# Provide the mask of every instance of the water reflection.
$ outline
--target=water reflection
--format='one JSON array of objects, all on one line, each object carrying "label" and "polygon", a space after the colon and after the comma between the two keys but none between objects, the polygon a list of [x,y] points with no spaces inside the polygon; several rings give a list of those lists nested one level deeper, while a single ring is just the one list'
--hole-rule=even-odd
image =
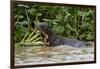
[{"label": "water reflection", "polygon": [[36,46],[20,46],[16,45],[15,48],[15,65],[25,65],[36,64],[40,64],[55,63],[62,63],[67,62],[86,61],[94,61],[94,46],[90,46],[86,48],[80,48],[80,49],[67,46],[50,47]]}]

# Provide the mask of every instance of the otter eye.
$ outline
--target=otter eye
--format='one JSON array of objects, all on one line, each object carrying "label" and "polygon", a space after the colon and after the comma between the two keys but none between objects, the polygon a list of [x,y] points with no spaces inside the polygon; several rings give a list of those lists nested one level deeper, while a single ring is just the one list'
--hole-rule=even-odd
[{"label": "otter eye", "polygon": [[41,26],[41,29],[44,30],[45,30],[45,28],[42,24]]}]

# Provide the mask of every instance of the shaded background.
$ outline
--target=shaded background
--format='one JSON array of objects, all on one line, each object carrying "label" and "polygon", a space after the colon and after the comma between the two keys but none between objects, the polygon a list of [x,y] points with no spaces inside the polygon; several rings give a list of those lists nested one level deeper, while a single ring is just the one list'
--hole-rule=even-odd
[{"label": "shaded background", "polygon": [[[48,23],[48,24],[52,29],[54,31],[58,34],[66,37],[73,38],[86,41],[93,41],[94,39],[94,25],[95,27],[94,22],[94,8],[86,7],[74,6],[76,7],[72,6],[73,7],[69,6],[62,6],[52,5],[36,4],[33,4],[35,3],[29,5],[25,4],[16,4],[14,11],[15,15],[14,17],[15,29],[15,40],[18,44],[19,42],[24,43],[33,43],[40,44],[41,42],[40,43],[41,39],[41,36],[39,32],[35,29],[35,26],[34,25],[38,24],[40,22],[44,22]],[[33,30],[32,28],[31,25],[32,26],[34,26]]]}]

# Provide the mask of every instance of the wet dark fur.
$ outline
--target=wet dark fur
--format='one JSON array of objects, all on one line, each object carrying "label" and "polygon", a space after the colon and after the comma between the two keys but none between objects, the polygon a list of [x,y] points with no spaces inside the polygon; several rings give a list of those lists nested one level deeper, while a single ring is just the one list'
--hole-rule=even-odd
[{"label": "wet dark fur", "polygon": [[77,48],[82,47],[86,46],[85,42],[75,39],[66,38],[58,35],[52,31],[50,27],[49,28],[48,24],[44,23],[39,23],[37,26],[37,28],[41,33],[43,37],[44,44],[47,46],[53,46],[64,45],[68,45],[74,47],[79,47]]}]

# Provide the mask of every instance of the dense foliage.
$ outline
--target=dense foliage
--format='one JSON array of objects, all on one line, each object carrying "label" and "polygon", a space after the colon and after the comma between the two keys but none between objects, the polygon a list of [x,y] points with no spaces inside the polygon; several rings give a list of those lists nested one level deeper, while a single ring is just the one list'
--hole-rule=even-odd
[{"label": "dense foliage", "polygon": [[86,40],[84,41],[90,40],[94,40],[94,17],[93,19],[94,14],[94,10],[93,8],[85,7],[79,7],[75,6],[77,7],[72,6],[74,7],[66,6],[60,6],[52,5],[54,6],[49,5],[37,4],[24,5],[26,4],[17,4],[15,7],[14,11],[15,17],[14,15],[15,29],[15,41],[18,42],[36,42],[41,40],[41,38],[40,34],[35,28],[35,26],[33,30],[32,27],[31,28],[30,24],[34,23],[36,24],[40,22],[45,22],[49,24],[53,31],[54,31],[58,34],[66,37],[75,38],[81,40]]}]

